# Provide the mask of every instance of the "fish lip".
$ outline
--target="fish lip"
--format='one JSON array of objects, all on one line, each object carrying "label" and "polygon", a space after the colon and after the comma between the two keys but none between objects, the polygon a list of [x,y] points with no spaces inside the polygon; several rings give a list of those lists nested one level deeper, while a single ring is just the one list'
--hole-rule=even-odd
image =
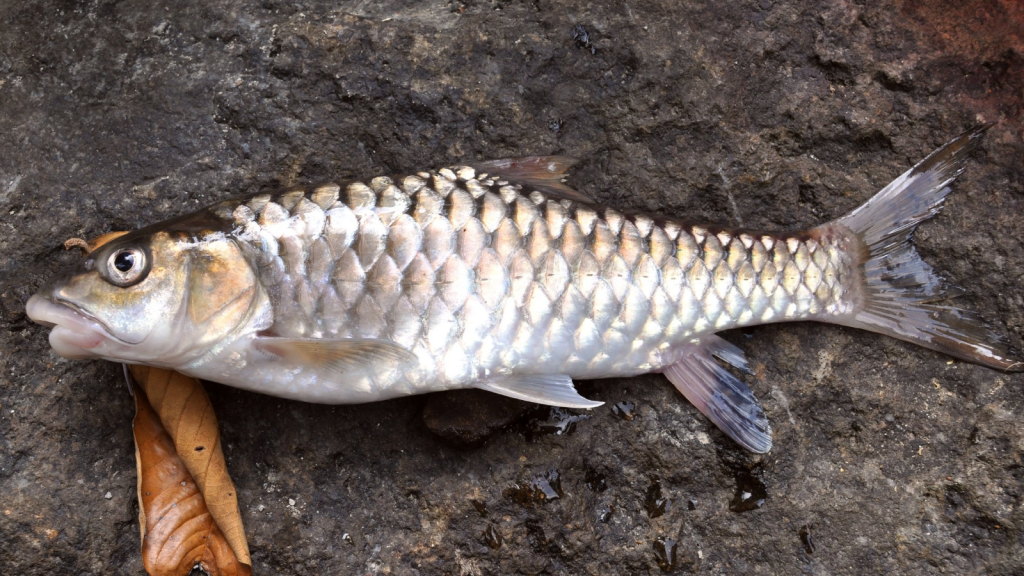
[{"label": "fish lip", "polygon": [[105,323],[95,316],[74,303],[56,296],[49,297],[36,294],[31,297],[26,305],[26,312],[30,319],[39,324],[51,328],[68,325],[50,320],[59,320],[58,315],[70,313],[80,321],[84,321],[87,326],[99,332],[105,337],[119,344],[126,345],[133,344],[114,335]]}]

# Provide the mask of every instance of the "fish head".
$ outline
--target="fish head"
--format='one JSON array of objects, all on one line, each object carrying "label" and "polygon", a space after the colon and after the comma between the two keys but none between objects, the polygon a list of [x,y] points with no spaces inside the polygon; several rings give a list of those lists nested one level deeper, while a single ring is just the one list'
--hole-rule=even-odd
[{"label": "fish head", "polygon": [[74,268],[56,279],[29,300],[25,309],[32,321],[52,327],[49,338],[52,348],[61,356],[72,359],[93,358],[170,367],[180,366],[198,357],[243,325],[251,314],[258,291],[254,270],[237,242],[222,232],[148,231],[144,229],[117,238],[92,251]]}]

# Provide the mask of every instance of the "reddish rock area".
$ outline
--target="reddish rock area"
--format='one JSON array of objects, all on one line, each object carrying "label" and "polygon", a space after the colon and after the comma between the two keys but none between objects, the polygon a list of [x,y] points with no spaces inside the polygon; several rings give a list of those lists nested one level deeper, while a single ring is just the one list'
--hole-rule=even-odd
[{"label": "reddish rock area", "polygon": [[[916,239],[926,260],[968,293],[958,303],[981,311],[1020,348],[1024,334],[1024,129],[1024,10],[1016,0],[869,2],[834,0],[691,2],[545,0],[209,1],[30,0],[0,3],[0,566],[6,574],[142,574],[131,429],[132,403],[117,365],[58,359],[23,310],[29,295],[79,256],[62,248],[63,240],[140,227],[216,200],[286,185],[413,170],[472,160],[536,154],[566,154],[582,158],[570,182],[606,204],[759,229],[800,229],[843,215],[935,148],[978,122],[995,122],[941,215],[921,228]],[[838,327],[806,323],[758,327],[724,335],[746,351],[757,374],[747,379],[774,424],[775,448],[762,458],[738,450],[659,375],[579,383],[582,394],[608,403],[583,418],[452,393],[357,406],[317,407],[210,385],[258,574],[574,574],[1019,574],[1024,562],[1024,376],[1001,374],[885,337]]]}]

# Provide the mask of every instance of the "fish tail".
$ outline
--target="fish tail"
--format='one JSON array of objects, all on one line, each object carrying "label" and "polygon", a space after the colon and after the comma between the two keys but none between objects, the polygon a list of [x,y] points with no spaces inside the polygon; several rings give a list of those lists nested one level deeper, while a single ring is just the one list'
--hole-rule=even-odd
[{"label": "fish tail", "polygon": [[940,212],[953,180],[963,172],[967,158],[976,148],[989,124],[973,128],[940,148],[903,174],[850,214],[822,227],[843,226],[855,235],[856,260],[863,280],[859,291],[854,290],[855,306],[833,322],[885,334],[966,360],[1004,371],[1024,371],[1024,363],[1014,357],[1003,335],[987,323],[975,312],[948,305],[945,301],[956,293],[921,258],[911,242],[917,226]]}]

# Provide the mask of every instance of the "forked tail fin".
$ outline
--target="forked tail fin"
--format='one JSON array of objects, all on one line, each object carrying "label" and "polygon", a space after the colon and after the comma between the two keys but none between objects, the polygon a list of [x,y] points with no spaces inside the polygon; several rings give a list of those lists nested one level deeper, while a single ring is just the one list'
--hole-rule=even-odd
[{"label": "forked tail fin", "polygon": [[1005,371],[1024,371],[1024,363],[1014,358],[1003,336],[973,312],[945,304],[947,285],[919,255],[911,243],[914,232],[919,224],[937,214],[950,190],[949,184],[963,171],[966,160],[990,125],[983,125],[970,130],[938,149],[883,189],[866,203],[848,215],[834,222],[851,230],[861,242],[860,263],[864,281],[861,307],[840,319],[837,323],[882,333],[973,362]]}]

